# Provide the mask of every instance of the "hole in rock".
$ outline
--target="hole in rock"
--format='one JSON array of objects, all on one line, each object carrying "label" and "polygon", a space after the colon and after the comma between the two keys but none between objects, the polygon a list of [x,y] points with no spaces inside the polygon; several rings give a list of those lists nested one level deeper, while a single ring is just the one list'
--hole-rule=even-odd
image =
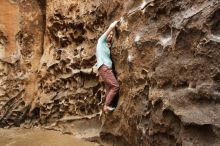
[{"label": "hole in rock", "polygon": [[212,34],[220,37],[220,9],[218,9],[212,16],[210,19],[212,20],[210,20],[211,22],[211,32]]},{"label": "hole in rock", "polygon": [[216,137],[211,125],[198,125],[193,124],[186,126],[186,129],[185,127],[186,132],[190,134],[190,135],[188,136],[192,138],[190,140],[192,141],[196,140],[201,142],[202,143],[206,143],[206,145],[210,145],[211,146],[215,140]]},{"label": "hole in rock", "polygon": [[220,73],[216,73],[213,77],[213,81],[218,82],[220,82]]}]

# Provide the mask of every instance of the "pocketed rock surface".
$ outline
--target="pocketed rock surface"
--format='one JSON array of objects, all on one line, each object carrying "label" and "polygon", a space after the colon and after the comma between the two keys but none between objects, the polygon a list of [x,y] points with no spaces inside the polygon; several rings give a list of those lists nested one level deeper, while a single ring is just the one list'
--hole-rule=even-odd
[{"label": "pocketed rock surface", "polygon": [[[4,8],[4,12],[0,14],[0,127],[10,127],[19,126],[29,128],[35,126],[40,126],[50,129],[54,129],[106,145],[129,146],[220,146],[220,0],[214,0],[134,0],[61,0],[2,0],[0,8]],[[120,85],[120,92],[118,98],[116,111],[106,116],[101,113],[105,94],[104,85],[97,75],[95,51],[98,38],[114,20],[121,20],[117,28],[113,48],[111,49],[116,75]]]}]

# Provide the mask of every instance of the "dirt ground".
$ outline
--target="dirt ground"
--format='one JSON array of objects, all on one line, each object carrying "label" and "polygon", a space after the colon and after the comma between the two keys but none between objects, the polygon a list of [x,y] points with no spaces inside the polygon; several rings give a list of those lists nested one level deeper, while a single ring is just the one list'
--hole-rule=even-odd
[{"label": "dirt ground", "polygon": [[39,128],[33,129],[20,129],[14,128],[12,129],[0,129],[0,146],[97,146],[95,145],[97,144],[77,139],[70,135],[60,133],[60,132],[49,130],[44,130]]}]

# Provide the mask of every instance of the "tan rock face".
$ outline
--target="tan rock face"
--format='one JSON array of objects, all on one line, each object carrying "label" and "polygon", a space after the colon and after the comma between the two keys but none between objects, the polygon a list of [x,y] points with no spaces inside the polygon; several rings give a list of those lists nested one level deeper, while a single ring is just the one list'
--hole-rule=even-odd
[{"label": "tan rock face", "polygon": [[16,37],[15,37],[19,30],[19,26],[20,16],[19,9],[17,3],[13,3],[7,0],[2,0],[1,3],[0,7],[1,11],[0,20],[1,40],[0,46],[1,52],[0,58],[6,58],[16,52],[16,48],[18,47],[16,44]]},{"label": "tan rock face", "polygon": [[[162,146],[171,145],[188,146],[193,145],[204,146],[211,145],[216,146],[220,145],[219,137],[220,117],[219,91],[220,75],[219,71],[220,55],[219,47],[220,39],[220,2],[216,0],[205,1],[201,0],[195,1],[191,0],[181,1],[170,0],[132,1],[115,1],[99,0],[90,1],[84,0],[40,0],[32,1],[20,0],[13,4],[5,0],[3,4],[8,7],[16,7],[19,11],[6,9],[0,16],[1,23],[0,28],[0,45],[6,48],[8,43],[18,44],[17,48],[11,48],[9,52],[18,49],[15,54],[8,53],[10,57],[1,59],[0,66],[0,107],[0,124],[4,126],[24,125],[22,126],[42,125],[48,128],[56,129],[68,133],[72,133],[91,140],[97,140],[104,144],[126,145]],[[99,117],[104,97],[104,86],[96,74],[95,63],[96,63],[95,50],[98,38],[115,18],[121,20],[117,30],[114,46],[111,51],[117,77],[120,84],[120,92],[116,110],[110,115]],[[13,24],[5,18],[9,12],[20,17]],[[8,28],[2,26],[8,23]]]}]

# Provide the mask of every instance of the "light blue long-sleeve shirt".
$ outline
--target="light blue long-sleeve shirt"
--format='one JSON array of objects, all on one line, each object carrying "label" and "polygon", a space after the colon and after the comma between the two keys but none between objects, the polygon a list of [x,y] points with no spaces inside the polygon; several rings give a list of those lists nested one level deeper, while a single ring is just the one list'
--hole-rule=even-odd
[{"label": "light blue long-sleeve shirt", "polygon": [[107,43],[107,37],[104,35],[103,35],[98,39],[98,43],[96,49],[97,66],[98,70],[100,66],[104,64],[105,65],[109,67],[110,68],[112,68],[112,61],[110,55],[110,50]]}]

